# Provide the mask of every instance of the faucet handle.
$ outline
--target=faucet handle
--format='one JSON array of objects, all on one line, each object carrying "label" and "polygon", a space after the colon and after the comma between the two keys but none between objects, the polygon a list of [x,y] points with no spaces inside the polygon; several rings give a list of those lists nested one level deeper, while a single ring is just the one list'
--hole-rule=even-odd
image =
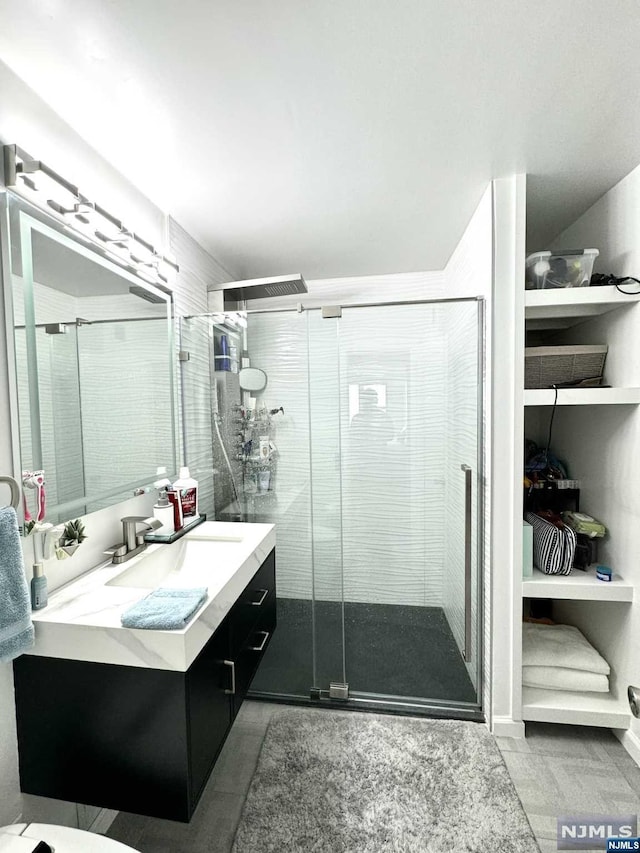
[{"label": "faucet handle", "polygon": [[125,543],[116,543],[115,545],[111,546],[102,552],[105,556],[116,557],[124,556],[127,552],[127,548]]}]

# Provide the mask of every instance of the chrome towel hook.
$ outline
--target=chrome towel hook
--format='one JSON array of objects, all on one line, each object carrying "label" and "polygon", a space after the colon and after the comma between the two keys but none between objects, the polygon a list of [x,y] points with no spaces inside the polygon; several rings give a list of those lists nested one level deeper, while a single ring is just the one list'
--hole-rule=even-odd
[{"label": "chrome towel hook", "polygon": [[16,480],[9,476],[0,476],[0,483],[4,483],[9,486],[11,494],[11,501],[10,505],[15,509],[18,508],[20,501],[20,488]]}]

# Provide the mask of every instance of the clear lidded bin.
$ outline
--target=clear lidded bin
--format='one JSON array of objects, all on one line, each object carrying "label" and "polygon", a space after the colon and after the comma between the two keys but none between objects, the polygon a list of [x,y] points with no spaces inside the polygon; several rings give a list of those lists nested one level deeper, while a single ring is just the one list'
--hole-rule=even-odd
[{"label": "clear lidded bin", "polygon": [[545,289],[589,286],[595,260],[599,254],[599,249],[578,249],[576,250],[564,250],[555,252],[543,251],[532,253],[526,258],[525,289]]}]

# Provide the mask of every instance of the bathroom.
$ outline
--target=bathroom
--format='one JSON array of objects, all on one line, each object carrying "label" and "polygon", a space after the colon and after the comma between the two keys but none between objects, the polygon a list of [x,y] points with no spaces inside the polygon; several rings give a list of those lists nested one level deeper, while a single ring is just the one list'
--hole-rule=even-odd
[{"label": "bathroom", "polygon": [[[507,750],[524,735],[519,676],[521,593],[512,567],[520,549],[517,499],[520,464],[517,358],[522,332],[513,320],[520,308],[513,283],[523,278],[525,221],[536,189],[511,169],[475,183],[449,255],[422,272],[394,272],[374,259],[359,272],[356,265],[319,267],[283,253],[279,268],[265,263],[266,275],[301,271],[308,292],[245,302],[239,325],[225,319],[224,284],[259,275],[257,264],[249,275],[206,249],[196,219],[176,221],[163,212],[172,208],[169,188],[165,204],[147,199],[148,175],[130,181],[89,145],[53,96],[30,89],[7,49],[7,65],[0,64],[0,142],[19,145],[54,168],[176,260],[179,269],[171,285],[176,322],[168,331],[163,307],[127,296],[146,329],[157,323],[177,351],[162,375],[127,373],[126,389],[97,387],[92,414],[138,399],[139,413],[118,467],[109,451],[97,477],[108,493],[107,477],[125,470],[114,486],[140,480],[134,464],[149,433],[154,435],[156,464],[168,466],[172,478],[185,463],[199,483],[201,511],[217,521],[275,523],[277,534],[278,625],[252,686],[253,694],[229,736],[239,756],[257,755],[266,709],[292,707],[311,711],[396,712],[413,720],[440,716],[485,721]],[[0,738],[0,826],[24,819],[108,832],[115,815],[105,808],[21,793],[11,665],[0,666],[0,705],[5,723]],[[120,535],[122,517],[151,515],[157,497],[152,490],[113,503],[101,497],[82,510],[62,510],[52,521],[82,517],[88,537],[71,559],[45,561],[50,594],[97,565]],[[630,646],[611,637],[613,624],[631,637],[637,623],[633,605],[613,601],[569,614],[576,624],[588,623],[600,605],[608,615],[594,634],[614,661],[620,694],[640,678]],[[21,473],[17,434],[24,445],[25,418],[16,416],[17,394],[3,345],[0,357],[0,475]],[[125,357],[126,328],[117,328],[102,350],[92,337],[101,330],[97,315],[47,342],[85,338],[86,375],[97,372],[90,355]],[[625,707],[606,723],[575,715],[575,723],[626,732],[625,755],[634,754],[635,723]],[[233,813],[243,797],[223,775],[234,758],[221,759],[215,771],[221,799]],[[264,428],[248,428],[254,412],[263,418],[269,440],[263,478],[251,468]],[[371,405],[388,416],[385,430],[358,430],[358,417]],[[240,390],[239,371],[248,367],[264,371],[265,388]],[[612,456],[632,420],[612,414]],[[412,632],[412,619],[428,611],[439,624],[429,633]],[[64,476],[46,486],[51,505],[64,502],[55,489],[74,485]],[[548,736],[561,742],[564,726],[534,719],[531,724],[549,725]],[[587,246],[588,223],[567,234]],[[234,350],[219,370],[221,336]],[[506,759],[509,770],[528,785],[526,772]],[[622,245],[612,258],[633,257],[633,248]],[[27,540],[24,559],[28,573],[35,560]],[[548,819],[538,840],[543,850],[550,837]],[[163,423],[144,417],[156,403]],[[114,359],[108,371],[114,378],[125,371]],[[569,214],[559,233],[587,208]],[[131,848],[154,849],[130,838]],[[151,153],[148,169],[162,168]],[[3,317],[2,329],[11,327],[13,318]],[[63,320],[84,319],[80,310]],[[581,811],[596,811],[592,799]],[[67,431],[67,456],[74,437]],[[615,179],[632,169],[630,161]]]}]

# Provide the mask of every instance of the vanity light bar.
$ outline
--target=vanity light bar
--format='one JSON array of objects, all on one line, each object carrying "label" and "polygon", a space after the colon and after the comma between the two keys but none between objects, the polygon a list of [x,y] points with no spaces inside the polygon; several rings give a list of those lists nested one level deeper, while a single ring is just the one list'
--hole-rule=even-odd
[{"label": "vanity light bar", "polygon": [[34,159],[16,145],[5,145],[3,149],[4,159],[5,184],[42,208],[52,210],[68,226],[101,247],[114,260],[132,269],[142,278],[167,293],[172,293],[166,286],[171,275],[180,269],[176,263],[159,252],[147,241],[125,227],[121,221],[80,193],[79,189],[40,161]]}]

